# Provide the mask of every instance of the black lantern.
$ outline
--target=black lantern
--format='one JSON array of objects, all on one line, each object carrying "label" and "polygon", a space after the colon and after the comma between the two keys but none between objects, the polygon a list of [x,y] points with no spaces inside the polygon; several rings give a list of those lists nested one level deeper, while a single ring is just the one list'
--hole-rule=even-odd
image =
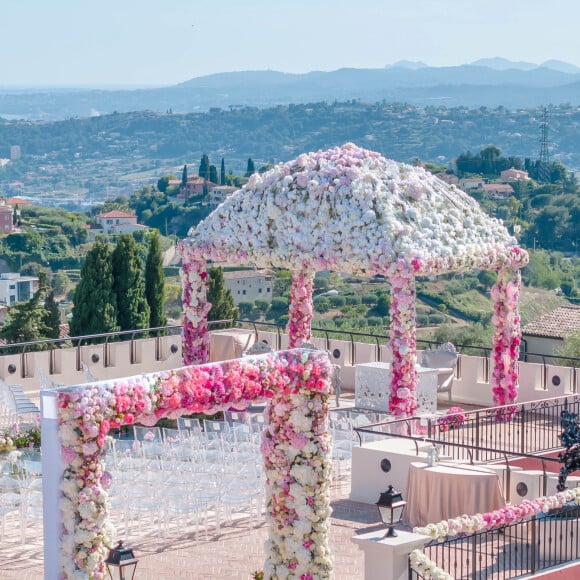
[{"label": "black lantern", "polygon": [[407,502],[402,499],[402,493],[393,490],[393,486],[389,485],[386,492],[381,493],[380,497],[376,504],[378,508],[381,520],[385,524],[389,526],[385,537],[396,537],[397,535],[393,526],[401,521],[403,512]]},{"label": "black lantern", "polygon": [[113,580],[133,580],[138,561],[135,557],[132,549],[123,546],[123,542],[119,541],[116,547],[111,549],[105,563],[107,567],[109,578]]}]

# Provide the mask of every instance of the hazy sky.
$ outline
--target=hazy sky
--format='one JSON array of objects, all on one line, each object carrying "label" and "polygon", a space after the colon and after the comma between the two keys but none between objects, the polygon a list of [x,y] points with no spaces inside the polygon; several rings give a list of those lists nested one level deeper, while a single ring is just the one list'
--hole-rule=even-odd
[{"label": "hazy sky", "polygon": [[549,59],[559,59],[580,66],[580,45],[578,38],[580,2],[574,0],[366,0],[0,0],[0,86],[150,86],[169,85],[207,74],[240,70],[276,70],[295,73],[316,70],[334,70],[342,67],[379,68],[399,60],[420,60],[431,66],[458,65],[482,58],[496,56],[539,63]]}]

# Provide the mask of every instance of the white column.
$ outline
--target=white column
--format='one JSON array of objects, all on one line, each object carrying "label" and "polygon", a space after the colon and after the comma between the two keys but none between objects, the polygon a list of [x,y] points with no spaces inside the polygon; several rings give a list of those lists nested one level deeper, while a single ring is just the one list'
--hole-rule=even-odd
[{"label": "white column", "polygon": [[43,477],[43,515],[44,537],[44,580],[57,580],[61,577],[60,568],[61,548],[60,544],[61,530],[61,519],[59,506],[60,492],[60,483],[63,473],[63,469],[61,461],[60,442],[58,435],[57,392],[42,390],[40,398],[41,404],[42,471]]},{"label": "white column", "polygon": [[422,548],[431,539],[426,536],[397,530],[397,537],[385,538],[386,528],[352,536],[351,541],[357,545],[364,552],[365,566],[364,580],[408,580],[409,555],[413,550]]}]

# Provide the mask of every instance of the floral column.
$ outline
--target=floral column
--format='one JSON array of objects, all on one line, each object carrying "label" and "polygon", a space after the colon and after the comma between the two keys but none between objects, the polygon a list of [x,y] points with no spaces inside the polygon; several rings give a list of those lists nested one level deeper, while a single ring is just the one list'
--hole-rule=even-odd
[{"label": "floral column", "polygon": [[289,347],[294,348],[306,342],[311,342],[311,324],[313,316],[313,292],[314,272],[310,271],[302,271],[293,275],[289,311],[289,319],[287,327],[287,331],[289,336]]},{"label": "floral column", "polygon": [[331,509],[330,502],[330,487],[332,466],[331,449],[331,438],[327,428],[332,369],[329,360],[312,351],[301,353],[294,362],[289,356],[286,376],[289,382],[288,392],[275,392],[265,413],[269,427],[263,432],[261,449],[264,458],[267,483],[267,519],[269,526],[269,537],[265,544],[267,556],[264,571],[266,580],[329,580],[332,576],[332,559],[329,542]]},{"label": "floral column", "polygon": [[416,363],[416,323],[415,308],[416,294],[414,273],[406,265],[398,264],[395,273],[390,276],[391,289],[390,328],[390,338],[389,345],[392,353],[391,374],[391,381],[389,397],[389,408],[395,417],[406,417],[413,416],[417,408],[416,391],[417,378]]},{"label": "floral column", "polygon": [[184,365],[201,364],[209,361],[209,334],[207,322],[207,315],[212,305],[206,301],[207,289],[207,274],[205,261],[192,258],[185,244],[180,244],[180,250],[182,257],[182,266],[180,273],[182,284],[183,321],[182,340],[182,356]]},{"label": "floral column", "polygon": [[519,311],[519,299],[521,284],[521,274],[519,269],[505,268],[498,271],[498,279],[491,291],[491,295],[493,302],[493,314],[492,321],[495,326],[492,355],[493,359],[492,388],[495,405],[499,406],[513,403],[517,400],[518,386],[518,364],[521,339],[521,321]]}]

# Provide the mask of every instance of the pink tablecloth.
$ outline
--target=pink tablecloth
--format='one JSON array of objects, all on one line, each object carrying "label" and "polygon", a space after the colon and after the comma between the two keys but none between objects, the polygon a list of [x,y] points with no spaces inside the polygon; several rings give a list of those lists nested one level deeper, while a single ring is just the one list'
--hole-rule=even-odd
[{"label": "pink tablecloth", "polygon": [[440,464],[434,467],[428,467],[426,463],[415,462],[410,464],[406,499],[407,503],[403,521],[410,526],[422,526],[467,514],[471,515],[496,510],[506,504],[501,492],[499,479],[497,474],[480,466]]},{"label": "pink tablecloth", "polygon": [[227,329],[214,331],[210,332],[210,362],[222,361],[241,357],[243,352],[251,347],[255,340],[255,336],[253,332],[242,329]]}]

